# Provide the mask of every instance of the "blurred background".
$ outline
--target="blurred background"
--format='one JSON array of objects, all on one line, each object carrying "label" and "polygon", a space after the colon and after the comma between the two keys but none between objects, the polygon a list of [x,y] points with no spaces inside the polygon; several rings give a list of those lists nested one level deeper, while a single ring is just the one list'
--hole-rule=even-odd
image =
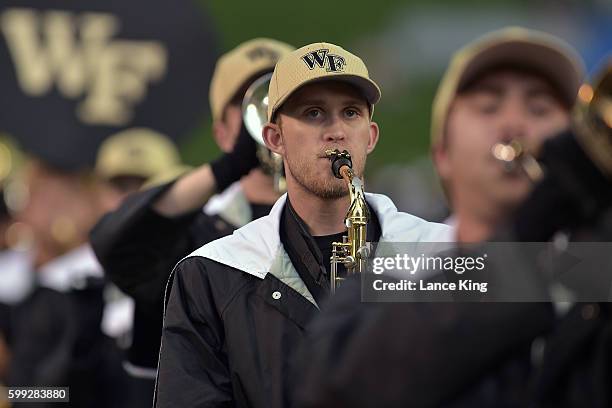
[{"label": "blurred background", "polygon": [[[201,0],[172,2],[132,0],[121,5],[95,0],[72,4],[60,1],[5,1],[1,3],[0,79],[3,90],[0,105],[0,130],[16,139],[24,149],[66,168],[92,165],[97,147],[103,139],[117,131],[135,126],[145,126],[166,134],[178,144],[184,160],[191,165],[198,165],[217,156],[219,152],[211,136],[211,124],[207,101],[209,80],[217,56],[252,37],[271,37],[299,46],[316,41],[337,43],[363,57],[376,81],[381,85],[383,97],[376,109],[375,119],[381,127],[382,137],[375,153],[369,159],[368,190],[388,193],[401,208],[430,219],[441,218],[446,209],[428,158],[430,106],[436,87],[453,51],[483,33],[508,25],[519,25],[549,32],[564,39],[580,51],[592,73],[612,45],[612,3],[605,0],[567,1],[409,1],[391,0],[374,3],[369,1],[333,2],[322,0],[294,3],[277,0],[235,3],[218,0]],[[89,12],[97,12],[101,20],[82,18]],[[30,8],[35,14],[14,12]],[[66,11],[62,14],[49,15],[48,11]],[[99,52],[103,47],[114,52]]]},{"label": "blurred background", "polygon": [[[531,1],[440,0],[426,1],[417,0],[357,1],[335,1],[317,0],[297,2],[273,1],[244,3],[239,6],[222,1],[200,1],[200,5],[212,18],[219,34],[221,48],[228,49],[253,36],[267,36],[285,41],[298,47],[316,41],[326,41],[339,44],[363,58],[372,76],[381,87],[383,96],[376,108],[375,118],[381,129],[381,138],[375,152],[368,160],[368,190],[382,192],[391,196],[399,208],[429,219],[441,218],[445,210],[441,191],[429,160],[429,127],[431,103],[438,83],[453,52],[471,40],[487,32],[509,25],[516,25],[542,30],[563,38],[577,49],[585,60],[589,72],[593,73],[607,52],[612,49],[612,2],[606,0],[566,1],[539,0]],[[195,165],[204,157],[211,158],[218,154],[210,135],[210,125],[205,123],[185,139],[184,159]]]}]

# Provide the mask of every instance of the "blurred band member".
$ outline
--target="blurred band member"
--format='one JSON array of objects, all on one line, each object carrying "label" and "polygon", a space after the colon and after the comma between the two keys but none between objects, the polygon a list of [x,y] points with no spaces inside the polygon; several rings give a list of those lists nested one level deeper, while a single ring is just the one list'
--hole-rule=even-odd
[{"label": "blurred band member", "polygon": [[20,225],[16,224],[7,199],[9,195],[9,185],[12,179],[18,171],[21,164],[22,158],[17,146],[8,138],[0,136],[0,279],[1,283],[0,288],[0,384],[5,384],[10,357],[11,329],[11,316],[14,306],[26,297],[32,289],[33,279],[30,269],[30,255],[25,247],[21,248],[19,237]]},{"label": "blurred band member", "polygon": [[138,191],[147,183],[163,183],[165,178],[170,179],[188,170],[188,167],[182,164],[179,152],[173,142],[163,135],[151,129],[145,128],[131,128],[113,135],[104,141],[98,151],[95,169],[96,175],[102,180],[101,189],[101,199],[104,212],[115,211],[128,195]]},{"label": "blurred band member", "polygon": [[[166,182],[187,171],[188,167],[182,164],[178,150],[172,141],[160,133],[148,128],[129,128],[111,136],[103,142],[98,151],[95,172],[100,182],[99,199],[103,212],[115,211],[130,194],[134,194],[147,185],[158,185]],[[106,300],[103,328],[106,333],[117,339],[120,344],[129,338],[129,347],[122,365],[130,377],[129,391],[125,393],[125,400],[130,407],[150,407],[154,388],[154,374],[147,364],[147,352],[152,356],[156,355],[158,346],[159,319],[149,319],[140,306],[135,305],[134,300],[126,296],[111,284],[106,290]],[[106,275],[112,277],[112,273],[105,271]]]},{"label": "blurred band member", "polygon": [[435,165],[448,197],[459,241],[477,242],[486,239],[516,208],[525,198],[534,183],[520,166],[508,170],[493,154],[494,145],[518,142],[525,149],[537,149],[545,139],[552,137],[569,126],[571,110],[584,74],[582,61],[576,52],[554,37],[520,28],[508,28],[490,34],[466,46],[455,54],[440,84],[433,104],[431,138],[432,153]]},{"label": "blurred band member", "polygon": [[[164,291],[173,267],[182,258],[203,244],[232,232],[234,228],[267,214],[279,194],[274,190],[272,177],[259,170],[255,142],[242,124],[242,102],[246,91],[253,81],[272,71],[278,59],[293,49],[290,45],[271,39],[259,38],[245,42],[219,58],[211,81],[210,100],[213,121],[212,130],[213,136],[223,155],[212,163],[207,163],[179,177],[176,170],[162,172],[160,176],[148,181],[141,192],[132,195],[116,209],[101,219],[91,234],[92,246],[106,273],[117,286],[135,300],[134,336],[125,367],[132,376],[149,380],[149,406],[153,396],[152,390],[158,362],[163,312]],[[137,146],[121,150],[121,154],[101,161],[111,163],[111,167],[125,173],[131,165],[129,155],[131,149],[149,150],[145,140],[134,139],[130,142]],[[134,179],[107,178],[115,185],[129,185]],[[153,161],[146,166],[154,166],[157,161]]]},{"label": "blurred band member", "polygon": [[12,352],[8,380],[9,386],[70,386],[70,402],[76,406],[101,407],[122,406],[126,377],[122,374],[120,353],[113,340],[104,334],[101,327],[104,304],[104,278],[102,270],[87,242],[89,231],[99,216],[98,185],[92,172],[86,169],[61,168],[61,163],[48,163],[34,158],[25,163],[23,181],[28,193],[25,205],[16,215],[16,220],[24,223],[32,229],[36,288],[15,310],[12,328]]}]

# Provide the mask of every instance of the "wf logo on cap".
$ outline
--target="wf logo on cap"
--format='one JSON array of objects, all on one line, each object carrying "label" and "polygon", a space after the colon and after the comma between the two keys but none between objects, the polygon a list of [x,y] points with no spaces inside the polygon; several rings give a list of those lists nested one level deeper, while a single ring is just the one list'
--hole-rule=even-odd
[{"label": "wf logo on cap", "polygon": [[302,59],[311,71],[317,66],[321,68],[325,68],[326,72],[343,72],[346,64],[344,57],[338,55],[330,54],[328,49],[321,49],[309,53],[303,56]]},{"label": "wf logo on cap", "polygon": [[262,58],[266,58],[271,61],[277,61],[280,57],[279,53],[272,49],[265,47],[256,47],[256,48],[249,50],[247,54],[248,58],[252,61],[254,61]]}]

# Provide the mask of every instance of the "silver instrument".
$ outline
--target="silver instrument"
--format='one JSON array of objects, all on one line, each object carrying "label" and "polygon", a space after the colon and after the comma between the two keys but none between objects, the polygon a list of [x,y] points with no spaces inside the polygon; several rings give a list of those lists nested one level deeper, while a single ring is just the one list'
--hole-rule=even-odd
[{"label": "silver instrument", "polygon": [[246,128],[249,133],[258,144],[257,155],[263,171],[273,177],[275,190],[283,193],[286,189],[286,183],[284,175],[283,161],[281,156],[269,150],[265,145],[262,134],[262,129],[267,122],[268,100],[268,89],[272,75],[272,72],[262,76],[256,80],[250,85],[245,94],[242,105],[243,121]]}]

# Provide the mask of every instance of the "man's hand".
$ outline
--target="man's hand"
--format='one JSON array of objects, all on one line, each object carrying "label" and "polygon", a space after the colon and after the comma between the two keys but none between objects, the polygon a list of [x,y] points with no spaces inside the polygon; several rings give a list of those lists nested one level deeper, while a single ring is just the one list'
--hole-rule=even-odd
[{"label": "man's hand", "polygon": [[211,163],[211,169],[215,179],[217,191],[223,191],[233,183],[249,173],[253,168],[257,167],[259,163],[257,157],[257,143],[249,133],[243,124],[235,145],[232,151],[225,154]]}]

